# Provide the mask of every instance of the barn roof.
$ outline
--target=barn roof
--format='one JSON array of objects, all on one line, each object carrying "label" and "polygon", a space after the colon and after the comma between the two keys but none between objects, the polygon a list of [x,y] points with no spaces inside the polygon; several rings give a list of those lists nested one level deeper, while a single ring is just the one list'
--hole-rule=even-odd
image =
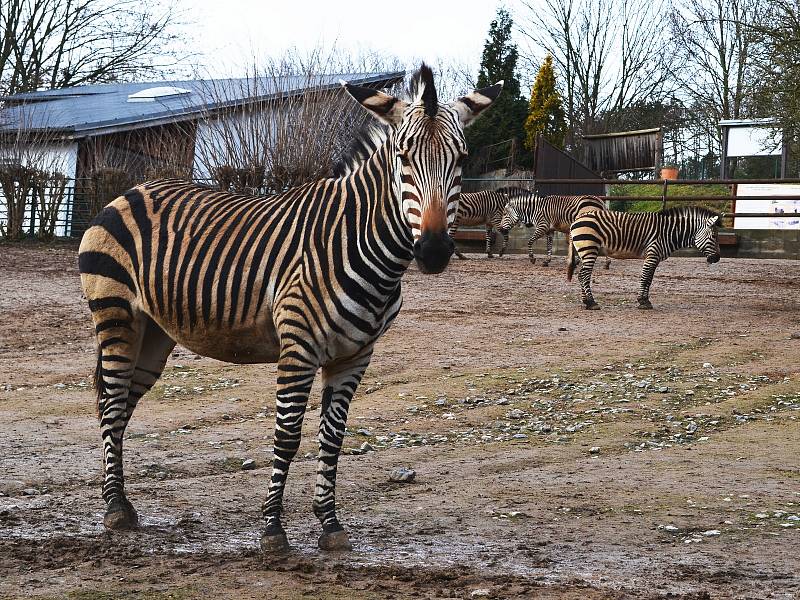
[{"label": "barn roof", "polygon": [[[60,138],[78,138],[175,122],[190,120],[201,114],[301,92],[309,87],[309,78],[305,76],[249,79],[244,78],[123,83],[90,85],[12,95],[2,98],[3,108],[0,114],[0,133],[22,130],[41,132]],[[321,76],[314,82],[314,87],[336,89],[341,79],[353,84],[383,87],[402,81],[405,71],[344,73]]]}]

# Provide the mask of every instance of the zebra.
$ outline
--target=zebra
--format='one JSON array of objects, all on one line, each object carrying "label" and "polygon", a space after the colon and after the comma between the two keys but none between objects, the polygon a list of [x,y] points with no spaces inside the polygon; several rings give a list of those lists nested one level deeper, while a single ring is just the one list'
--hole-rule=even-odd
[{"label": "zebra", "polygon": [[[486,253],[488,258],[493,258],[492,247],[496,238],[496,232],[500,224],[504,208],[508,201],[507,196],[499,191],[482,191],[471,193],[462,193],[460,198],[457,215],[449,231],[450,236],[454,238],[459,226],[467,226],[484,225],[486,230]],[[461,259],[467,258],[456,249],[455,254]]]},{"label": "zebra", "polygon": [[600,308],[594,300],[591,289],[591,278],[593,267],[601,247],[605,248],[608,256],[623,258],[644,257],[644,262],[641,274],[638,301],[640,309],[653,309],[648,294],[657,265],[668,257],[676,250],[693,246],[706,256],[708,264],[720,261],[720,249],[718,239],[718,229],[721,219],[719,214],[708,209],[690,206],[669,208],[658,212],[628,213],[605,211],[590,212],[580,215],[570,228],[572,242],[569,247],[567,279],[571,281],[575,267],[575,253],[580,257],[581,264],[579,274],[582,300],[586,309],[595,310]]},{"label": "zebra", "polygon": [[103,444],[105,525],[109,529],[135,529],[139,517],[125,493],[122,460],[123,434],[138,401],[157,381],[176,342],[202,355],[234,363],[278,363],[273,470],[262,511],[264,524],[261,546],[264,552],[283,552],[289,544],[280,519],[287,472],[300,443],[301,424],[316,371],[321,368],[323,381],[318,460],[313,509],[323,528],[317,545],[324,550],[351,549],[350,541],[335,512],[335,479],[350,401],[369,363],[376,340],[388,329],[401,307],[401,278],[413,259],[423,273],[439,273],[446,268],[455,246],[447,232],[458,206],[462,162],[468,151],[462,129],[496,100],[503,82],[440,105],[430,67],[423,65],[412,77],[407,100],[375,90],[342,83],[349,95],[389,128],[380,146],[348,176],[309,183],[271,197],[255,197],[220,191],[178,180],[158,180],[140,184],[114,200],[92,221],[78,248],[82,287],[94,320],[98,349],[95,383]]},{"label": "zebra", "polygon": [[[533,245],[542,235],[546,235],[547,256],[541,265],[548,266],[552,258],[553,232],[558,231],[565,233],[569,247],[569,227],[580,214],[590,211],[605,210],[605,204],[600,198],[590,195],[550,195],[543,197],[524,189],[514,188],[509,191],[509,200],[501,219],[499,230],[504,239],[503,247],[500,253],[501,257],[505,250],[510,229],[522,222],[526,227],[535,229],[528,242],[528,254],[531,263],[535,264],[536,260],[533,250]],[[609,269],[610,259],[606,258],[605,268]]]}]

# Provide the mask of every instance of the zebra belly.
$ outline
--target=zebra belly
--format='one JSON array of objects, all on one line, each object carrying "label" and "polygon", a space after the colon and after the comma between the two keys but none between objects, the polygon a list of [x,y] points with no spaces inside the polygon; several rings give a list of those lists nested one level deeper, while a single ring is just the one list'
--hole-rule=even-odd
[{"label": "zebra belly", "polygon": [[250,323],[233,325],[233,327],[219,326],[213,323],[189,331],[162,326],[166,333],[180,344],[195,353],[222,361],[240,364],[271,363],[278,362],[280,344],[270,311],[264,311],[264,316]]},{"label": "zebra belly", "polygon": [[642,253],[634,251],[626,250],[616,250],[605,249],[606,251],[605,253],[608,257],[620,259],[634,259],[642,257]]}]

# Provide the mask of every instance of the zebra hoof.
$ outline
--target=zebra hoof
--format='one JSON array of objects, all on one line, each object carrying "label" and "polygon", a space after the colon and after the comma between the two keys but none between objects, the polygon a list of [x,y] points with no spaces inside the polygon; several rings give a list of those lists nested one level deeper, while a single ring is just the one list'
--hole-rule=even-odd
[{"label": "zebra hoof", "polygon": [[138,515],[129,500],[112,502],[109,506],[105,514],[103,522],[105,527],[110,530],[122,531],[127,530],[132,530],[138,528]]},{"label": "zebra hoof", "polygon": [[266,534],[262,535],[260,542],[261,549],[264,554],[269,554],[273,555],[287,552],[290,548],[286,534],[282,531],[272,534]]},{"label": "zebra hoof", "polygon": [[600,308],[599,304],[595,303],[590,303],[592,304],[586,304],[585,307],[586,310],[600,310]]},{"label": "zebra hoof", "polygon": [[531,263],[532,264],[536,264],[536,259],[532,257],[529,258],[529,259]]},{"label": "zebra hoof", "polygon": [[639,301],[638,309],[643,310],[651,310],[654,308],[649,300],[647,301]]},{"label": "zebra hoof", "polygon": [[352,550],[352,545],[347,534],[344,530],[340,530],[330,533],[323,533],[320,537],[318,543],[319,548],[326,551],[348,551]]},{"label": "zebra hoof", "polygon": [[542,262],[542,266],[545,267],[549,266],[550,262],[548,261],[544,261],[546,262]]}]

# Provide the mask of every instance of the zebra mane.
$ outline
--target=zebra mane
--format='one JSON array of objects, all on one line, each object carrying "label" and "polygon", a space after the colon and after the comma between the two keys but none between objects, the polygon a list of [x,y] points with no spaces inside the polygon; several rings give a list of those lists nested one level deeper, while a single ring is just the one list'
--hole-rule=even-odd
[{"label": "zebra mane", "polygon": [[[373,120],[360,128],[334,165],[332,171],[334,177],[343,177],[350,174],[378,150],[385,142],[388,136],[388,129]],[[406,100],[412,103],[422,101],[426,114],[430,117],[434,117],[438,111],[438,99],[432,69],[423,62],[421,67],[416,71],[412,75],[404,95]]]},{"label": "zebra mane", "polygon": [[365,124],[359,129],[342,154],[332,167],[333,177],[339,178],[348,175],[354,171],[383,145],[387,138],[387,132],[385,128],[376,122]]},{"label": "zebra mane", "polygon": [[521,187],[515,186],[506,186],[497,189],[496,191],[505,195],[510,199],[522,196],[528,196],[536,193],[532,191]]},{"label": "zebra mane", "polygon": [[412,102],[422,101],[424,106],[425,112],[431,118],[435,117],[438,110],[438,100],[433,75],[432,69],[423,62],[420,68],[411,77],[407,94]]},{"label": "zebra mane", "polygon": [[699,216],[709,218],[713,216],[721,217],[720,213],[704,207],[696,206],[675,206],[659,210],[658,214],[666,217],[684,215],[692,213],[699,215]]}]

